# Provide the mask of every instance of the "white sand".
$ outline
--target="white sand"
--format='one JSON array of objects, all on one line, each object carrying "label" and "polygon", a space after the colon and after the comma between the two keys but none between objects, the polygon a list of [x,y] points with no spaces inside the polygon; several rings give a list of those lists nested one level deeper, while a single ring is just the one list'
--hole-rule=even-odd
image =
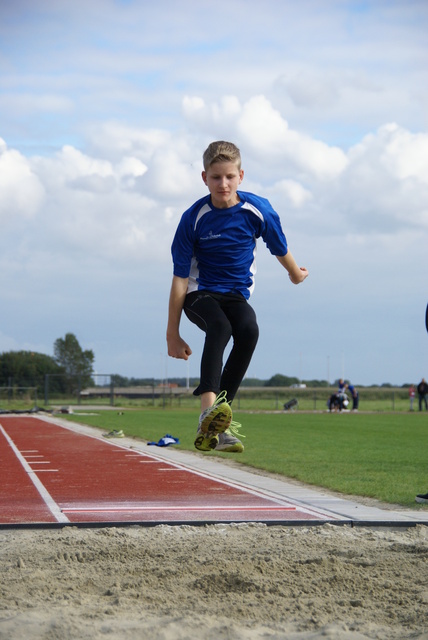
[{"label": "white sand", "polygon": [[423,526],[397,530],[362,529],[339,526],[289,527],[255,524],[219,525],[202,527],[171,526],[83,529],[68,527],[58,530],[0,530],[0,638],[6,640],[60,640],[79,639],[139,640],[179,640],[187,638],[226,640],[263,638],[295,640],[428,639],[428,528]]}]

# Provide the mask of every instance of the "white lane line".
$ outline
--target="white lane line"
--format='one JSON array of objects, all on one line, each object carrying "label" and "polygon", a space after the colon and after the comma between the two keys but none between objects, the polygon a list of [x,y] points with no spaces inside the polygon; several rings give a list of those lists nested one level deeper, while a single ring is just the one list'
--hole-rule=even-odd
[{"label": "white lane line", "polygon": [[90,507],[74,507],[64,508],[63,511],[69,513],[85,512],[87,513],[110,512],[126,512],[141,511],[145,512],[160,511],[174,512],[179,511],[183,512],[190,511],[204,512],[205,511],[242,511],[246,512],[273,511],[295,511],[298,509],[294,506],[238,506],[230,505],[208,506],[191,506],[184,505],[180,506],[128,506],[124,507],[120,506]]},{"label": "white lane line", "polygon": [[46,505],[58,522],[70,522],[66,515],[61,510],[50,494],[39,479],[30,465],[25,459],[12,440],[6,432],[0,423],[0,430],[9,444],[26,472]]}]

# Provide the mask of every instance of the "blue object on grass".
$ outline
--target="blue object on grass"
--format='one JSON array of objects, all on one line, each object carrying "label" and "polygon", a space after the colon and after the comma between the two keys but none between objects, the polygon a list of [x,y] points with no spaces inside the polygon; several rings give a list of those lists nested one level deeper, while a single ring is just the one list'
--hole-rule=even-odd
[{"label": "blue object on grass", "polygon": [[171,445],[172,444],[179,444],[179,439],[174,437],[169,434],[168,434],[163,437],[157,442],[150,442],[146,443],[149,445],[153,445],[162,447]]}]

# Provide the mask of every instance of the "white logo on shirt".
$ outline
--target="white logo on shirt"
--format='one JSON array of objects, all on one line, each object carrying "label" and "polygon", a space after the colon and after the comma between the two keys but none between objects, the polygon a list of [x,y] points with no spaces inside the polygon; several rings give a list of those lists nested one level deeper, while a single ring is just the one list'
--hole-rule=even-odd
[{"label": "white logo on shirt", "polygon": [[213,240],[221,237],[221,234],[213,234],[212,230],[211,229],[208,235],[209,236],[201,237],[200,240]]}]

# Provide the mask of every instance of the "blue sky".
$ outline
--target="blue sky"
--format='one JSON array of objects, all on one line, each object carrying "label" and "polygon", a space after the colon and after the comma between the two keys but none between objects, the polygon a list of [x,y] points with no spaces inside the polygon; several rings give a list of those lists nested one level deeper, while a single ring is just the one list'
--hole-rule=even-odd
[{"label": "blue sky", "polygon": [[428,378],[428,342],[423,317],[428,300],[427,271],[428,221],[428,6],[425,1],[351,2],[336,0],[206,2],[161,0],[157,3],[69,0],[18,0],[0,5],[0,351],[27,349],[52,354],[55,339],[74,332],[83,348],[94,350],[96,372],[142,377],[198,376],[203,335],[183,318],[182,333],[195,352],[188,364],[167,358],[165,340],[166,313],[171,277],[170,243],[182,212],[206,191],[200,177],[202,152],[212,139],[231,139],[241,148],[245,177],[242,188],[267,197],[280,215],[290,248],[299,262],[310,270],[310,278],[295,288],[261,242],[258,248],[258,270],[252,302],[258,316],[262,336],[247,375],[266,379],[277,373],[311,379],[347,377],[357,384],[406,383]]}]

